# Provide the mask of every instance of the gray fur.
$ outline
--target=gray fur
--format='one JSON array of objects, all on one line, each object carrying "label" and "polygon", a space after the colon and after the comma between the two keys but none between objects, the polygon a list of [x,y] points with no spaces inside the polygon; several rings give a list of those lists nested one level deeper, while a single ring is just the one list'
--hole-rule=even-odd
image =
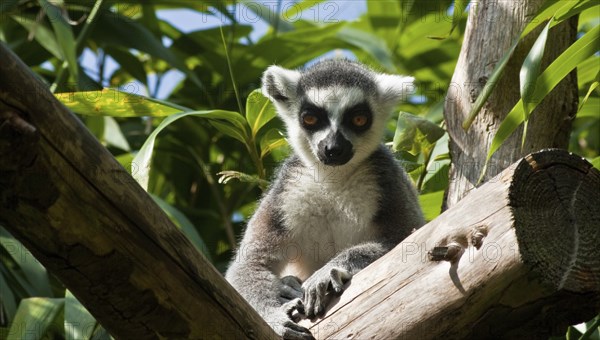
[{"label": "gray fur", "polygon": [[[414,229],[424,224],[416,193],[407,175],[387,149],[380,144],[385,124],[391,109],[401,98],[405,91],[403,82],[412,82],[411,78],[378,74],[356,63],[344,61],[319,63],[304,72],[292,71],[273,66],[266,71],[263,80],[263,93],[271,98],[285,124],[294,154],[285,161],[249,223],[237,253],[226,274],[226,278],[275,330],[279,334],[288,339],[311,339],[310,332],[293,321],[297,311],[313,317],[324,313],[329,297],[342,292],[343,286],[352,276],[394,247]],[[331,167],[323,158],[323,145],[339,139],[349,143],[353,153],[350,160],[344,159]],[[327,123],[314,132],[301,127],[301,106],[308,101],[326,114]],[[368,111],[369,123],[365,129],[356,129],[349,125],[348,118],[356,104]],[[336,140],[331,138],[332,133],[339,134]],[[301,292],[297,281],[302,282]]]}]

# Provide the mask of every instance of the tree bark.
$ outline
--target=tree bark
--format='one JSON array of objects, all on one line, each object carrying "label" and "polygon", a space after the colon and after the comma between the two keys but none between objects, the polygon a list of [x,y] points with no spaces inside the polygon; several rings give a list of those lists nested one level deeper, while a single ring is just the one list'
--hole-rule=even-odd
[{"label": "tree bark", "polygon": [[4,45],[0,43],[0,176],[0,223],[25,245],[46,268],[63,282],[113,336],[124,339],[191,338],[244,338],[267,339],[276,338],[274,332],[225,280],[221,275],[193,246],[145,192],[84,127],[74,115],[58,102],[43,83]]},{"label": "tree bark", "polygon": [[[462,124],[487,81],[496,65],[540,7],[543,0],[512,1],[506,0],[483,0],[474,3],[470,11],[462,47],[444,106],[444,114],[450,139],[449,148],[452,161],[449,173],[449,180],[444,209],[451,207],[475,187],[483,168],[489,147],[500,124],[520,98],[519,85],[519,71],[525,58],[542,27],[528,35],[517,47],[494,91],[467,132],[463,131]],[[541,102],[531,115],[524,146],[521,150],[522,126],[501,146],[491,159],[483,179],[488,180],[526,154],[549,147],[567,148],[571,124],[577,110],[578,99],[576,74],[574,70]],[[541,69],[546,67],[576,39],[577,17],[550,29]]]},{"label": "tree bark", "polygon": [[564,332],[567,326],[591,319],[600,311],[600,213],[600,172],[583,159],[559,149],[532,154],[521,160],[471,193],[436,219],[415,232],[389,253],[358,273],[322,319],[302,322],[320,339],[379,338],[393,339],[446,338],[543,338]]}]

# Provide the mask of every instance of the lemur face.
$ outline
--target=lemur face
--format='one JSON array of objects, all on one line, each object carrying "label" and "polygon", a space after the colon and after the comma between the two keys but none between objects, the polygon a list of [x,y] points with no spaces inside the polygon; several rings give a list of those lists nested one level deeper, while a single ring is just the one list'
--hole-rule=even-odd
[{"label": "lemur face", "polygon": [[357,63],[344,60],[328,60],[317,64],[303,72],[288,70],[275,66],[269,67],[263,77],[263,93],[273,101],[280,116],[286,124],[289,142],[306,166],[314,166],[316,162],[331,166],[341,166],[347,164],[356,164],[367,158],[377,147],[381,141],[385,124],[391,110],[404,94],[412,89],[412,78],[376,73]]}]

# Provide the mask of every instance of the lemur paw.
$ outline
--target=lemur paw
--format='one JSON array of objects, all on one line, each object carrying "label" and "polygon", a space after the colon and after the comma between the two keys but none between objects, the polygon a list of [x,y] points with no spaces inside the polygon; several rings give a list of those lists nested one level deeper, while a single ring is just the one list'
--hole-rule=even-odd
[{"label": "lemur paw", "polygon": [[291,320],[291,315],[295,310],[302,309],[302,301],[299,299],[295,299],[283,305],[282,306],[278,313],[271,314],[266,320],[269,325],[274,329],[274,331],[284,339],[295,340],[314,340],[314,338],[308,329],[298,324]]},{"label": "lemur paw", "polygon": [[331,293],[340,294],[343,290],[344,284],[353,276],[350,272],[342,268],[336,267],[329,267],[325,266],[317,271],[305,281],[302,287],[304,291],[304,306],[306,316],[310,318],[323,315],[330,296],[326,294]]},{"label": "lemur paw", "polygon": [[300,280],[296,277],[292,275],[281,278],[280,282],[281,282],[279,294],[279,301],[283,304],[295,299],[302,298],[303,296],[302,284]]}]

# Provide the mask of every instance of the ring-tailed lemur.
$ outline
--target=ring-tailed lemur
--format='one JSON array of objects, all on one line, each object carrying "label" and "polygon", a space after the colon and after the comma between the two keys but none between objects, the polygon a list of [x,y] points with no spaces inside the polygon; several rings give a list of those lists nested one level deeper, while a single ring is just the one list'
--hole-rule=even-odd
[{"label": "ring-tailed lemur", "polygon": [[292,321],[292,312],[297,309],[309,317],[323,315],[330,293],[341,293],[343,286],[352,276],[395,246],[414,229],[423,225],[424,221],[415,190],[407,175],[381,141],[390,112],[412,86],[412,78],[376,73],[357,63],[345,60],[331,60],[318,63],[303,72],[272,66],[267,69],[262,80],[262,91],[275,105],[278,113],[285,123],[293,155],[286,160],[248,225],[237,253],[226,274],[227,279],[273,328],[281,337],[293,339],[311,339],[310,331]]}]

